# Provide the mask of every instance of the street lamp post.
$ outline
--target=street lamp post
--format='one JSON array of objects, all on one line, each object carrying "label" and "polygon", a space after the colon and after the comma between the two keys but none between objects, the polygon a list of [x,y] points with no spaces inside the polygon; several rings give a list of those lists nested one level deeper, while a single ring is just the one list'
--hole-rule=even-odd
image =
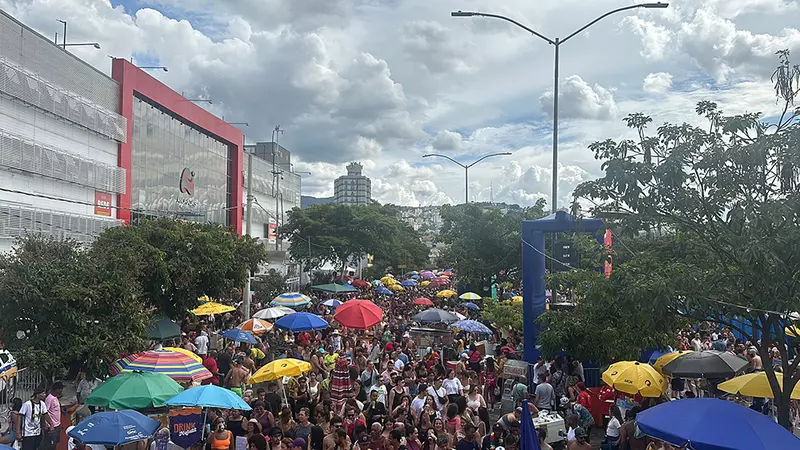
[{"label": "street lamp post", "polygon": [[670,5],[667,3],[658,2],[656,3],[646,3],[636,4],[618,8],[610,11],[598,17],[572,33],[563,39],[558,38],[552,39],[547,37],[524,25],[519,22],[504,16],[490,13],[457,11],[451,13],[451,17],[486,17],[499,19],[509,22],[554,46],[554,76],[553,99],[553,122],[552,151],[553,155],[552,182],[552,212],[555,213],[557,209],[558,173],[558,128],[559,60],[560,46],[575,36],[606,17],[623,11],[640,8],[666,8]]},{"label": "street lamp post", "polygon": [[485,155],[476,160],[469,164],[464,164],[448,156],[440,154],[429,154],[423,155],[423,158],[430,157],[438,157],[447,159],[465,169],[465,204],[469,204],[469,196],[468,192],[469,188],[468,179],[468,172],[469,168],[488,158],[498,156],[504,156],[511,155],[511,152],[499,152]]}]

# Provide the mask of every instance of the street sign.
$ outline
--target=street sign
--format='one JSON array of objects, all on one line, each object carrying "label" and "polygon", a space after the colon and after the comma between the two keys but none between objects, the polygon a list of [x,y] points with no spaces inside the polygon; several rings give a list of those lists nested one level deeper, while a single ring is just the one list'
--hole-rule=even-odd
[{"label": "street sign", "polygon": [[514,378],[523,380],[527,380],[528,370],[528,363],[524,361],[518,360],[508,360],[505,364],[503,372],[503,377],[507,379]]},{"label": "street sign", "polygon": [[299,277],[290,277],[292,278],[288,278],[285,280],[285,284],[293,284],[301,282]]}]

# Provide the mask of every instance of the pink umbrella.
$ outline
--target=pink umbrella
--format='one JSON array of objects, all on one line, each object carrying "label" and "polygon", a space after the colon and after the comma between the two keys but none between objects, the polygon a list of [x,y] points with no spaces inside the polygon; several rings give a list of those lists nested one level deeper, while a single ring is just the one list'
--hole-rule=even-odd
[{"label": "pink umbrella", "polygon": [[424,279],[431,279],[435,277],[435,275],[433,272],[429,271],[424,271],[420,273],[419,276]]}]

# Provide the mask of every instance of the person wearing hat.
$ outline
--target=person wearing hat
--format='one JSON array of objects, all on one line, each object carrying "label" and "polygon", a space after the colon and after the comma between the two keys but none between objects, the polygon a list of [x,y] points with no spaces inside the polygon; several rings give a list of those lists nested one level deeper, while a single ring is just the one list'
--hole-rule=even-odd
[{"label": "person wearing hat", "polygon": [[43,434],[43,417],[47,412],[47,407],[45,403],[45,390],[43,386],[35,388],[32,398],[24,403],[19,413],[22,419],[18,424],[19,429],[16,430],[17,440],[21,440],[21,450],[38,450],[42,442]]},{"label": "person wearing hat", "polygon": [[568,445],[567,450],[592,450],[592,446],[588,441],[588,436],[586,431],[583,427],[579,427],[575,429],[575,440],[569,441]]}]

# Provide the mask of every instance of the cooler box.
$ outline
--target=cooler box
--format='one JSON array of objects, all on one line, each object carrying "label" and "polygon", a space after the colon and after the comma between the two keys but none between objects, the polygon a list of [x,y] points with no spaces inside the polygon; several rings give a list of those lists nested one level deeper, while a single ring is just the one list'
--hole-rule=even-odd
[{"label": "cooler box", "polygon": [[541,427],[545,428],[547,432],[546,441],[549,444],[560,442],[566,440],[566,434],[567,432],[563,418],[559,415],[554,413],[547,415],[543,410],[538,417],[533,417],[533,423],[535,428],[539,428]]}]

